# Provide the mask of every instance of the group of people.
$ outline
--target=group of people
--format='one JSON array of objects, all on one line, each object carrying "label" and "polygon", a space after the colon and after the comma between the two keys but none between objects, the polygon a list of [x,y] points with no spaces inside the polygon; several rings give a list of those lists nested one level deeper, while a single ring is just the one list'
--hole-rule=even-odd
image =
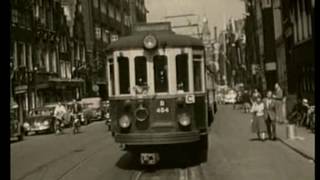
[{"label": "group of people", "polygon": [[239,96],[239,101],[245,113],[252,113],[253,115],[251,123],[252,132],[257,134],[258,139],[264,141],[268,138],[273,141],[277,139],[276,130],[276,122],[281,124],[286,122],[285,121],[283,110],[283,92],[281,88],[276,82],[274,91],[268,90],[263,98],[262,95],[258,90],[259,89],[254,89],[251,94],[248,90],[244,90]]},{"label": "group of people", "polygon": [[[63,122],[65,115],[67,112],[67,110],[65,106],[60,102],[58,102],[54,110],[54,116],[57,123],[60,127]],[[69,110],[70,112],[73,117],[72,119],[74,120],[75,118],[75,116],[79,116],[79,114],[77,113],[81,112],[81,105],[74,99],[70,110]],[[58,128],[57,131],[57,133],[60,133],[62,130],[62,128]]]},{"label": "group of people", "polygon": [[310,105],[307,99],[301,97],[297,97],[297,102],[288,116],[288,119],[291,124],[295,124],[296,126],[300,126],[305,127],[313,131],[315,130],[315,106]]}]

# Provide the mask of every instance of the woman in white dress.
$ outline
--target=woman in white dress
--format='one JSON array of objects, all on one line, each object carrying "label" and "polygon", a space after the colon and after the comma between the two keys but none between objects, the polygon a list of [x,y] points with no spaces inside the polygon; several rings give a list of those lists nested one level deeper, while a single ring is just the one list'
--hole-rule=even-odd
[{"label": "woman in white dress", "polygon": [[264,111],[264,103],[263,103],[260,95],[259,94],[256,98],[256,102],[252,105],[251,111],[253,114],[252,131],[252,132],[257,134],[258,138],[263,141],[266,140],[266,136],[267,128],[265,120]]}]

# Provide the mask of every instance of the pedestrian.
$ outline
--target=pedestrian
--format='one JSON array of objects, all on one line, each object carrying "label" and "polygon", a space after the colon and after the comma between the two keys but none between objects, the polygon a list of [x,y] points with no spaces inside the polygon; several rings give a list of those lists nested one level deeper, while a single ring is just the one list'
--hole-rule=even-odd
[{"label": "pedestrian", "polygon": [[253,113],[252,126],[252,132],[257,134],[258,139],[265,141],[266,139],[266,134],[267,130],[264,113],[265,109],[264,103],[263,103],[260,95],[259,94],[256,98],[256,102],[252,105],[251,112]]},{"label": "pedestrian", "polygon": [[275,101],[272,97],[272,91],[267,91],[266,98],[264,99],[265,111],[265,117],[267,128],[268,135],[269,139],[275,141],[277,137],[276,134],[276,116],[275,105]]},{"label": "pedestrian", "polygon": [[261,98],[261,95],[259,91],[257,90],[259,89],[254,89],[254,90],[252,94],[252,100],[251,98],[252,104],[256,102],[257,97],[260,96]]},{"label": "pedestrian", "polygon": [[63,106],[61,102],[58,102],[58,103],[55,108],[54,111],[54,115],[56,122],[57,120],[60,126],[61,126],[63,119],[64,114],[67,112],[65,107]]},{"label": "pedestrian", "polygon": [[285,119],[283,115],[283,109],[282,111],[283,101],[283,91],[278,83],[275,83],[275,88],[274,92],[273,97],[275,101],[276,115],[276,121],[281,124],[283,124]]},{"label": "pedestrian", "polygon": [[245,113],[249,113],[251,104],[250,96],[248,90],[245,90],[243,94],[243,99],[242,97],[243,103],[244,114]]}]

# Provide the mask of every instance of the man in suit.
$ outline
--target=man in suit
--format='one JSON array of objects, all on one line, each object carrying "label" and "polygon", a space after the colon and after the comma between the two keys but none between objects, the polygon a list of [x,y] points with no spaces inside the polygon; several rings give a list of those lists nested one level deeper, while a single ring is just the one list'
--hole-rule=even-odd
[{"label": "man in suit", "polygon": [[275,101],[272,97],[272,91],[268,91],[264,100],[265,108],[265,116],[267,128],[268,134],[270,140],[276,140],[276,105]]},{"label": "man in suit", "polygon": [[275,101],[276,115],[276,121],[278,121],[278,123],[283,124],[285,122],[285,118],[283,114],[282,108],[283,104],[283,91],[278,83],[275,83],[275,88],[274,92],[273,97]]}]

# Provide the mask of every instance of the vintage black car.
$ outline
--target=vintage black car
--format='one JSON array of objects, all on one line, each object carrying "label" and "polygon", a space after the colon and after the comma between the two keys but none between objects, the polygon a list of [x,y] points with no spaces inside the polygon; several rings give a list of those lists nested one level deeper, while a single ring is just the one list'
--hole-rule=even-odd
[{"label": "vintage black car", "polygon": [[54,119],[53,113],[54,111],[54,106],[50,106],[48,107],[44,107],[36,108],[30,111],[26,120],[23,125],[26,135],[30,132],[36,132],[34,133],[45,132],[55,132]]},{"label": "vintage black car", "polygon": [[81,102],[83,114],[84,118],[86,122],[86,124],[92,122],[90,121],[101,120],[103,119],[102,101],[100,97],[91,97],[89,98],[82,98]]}]

